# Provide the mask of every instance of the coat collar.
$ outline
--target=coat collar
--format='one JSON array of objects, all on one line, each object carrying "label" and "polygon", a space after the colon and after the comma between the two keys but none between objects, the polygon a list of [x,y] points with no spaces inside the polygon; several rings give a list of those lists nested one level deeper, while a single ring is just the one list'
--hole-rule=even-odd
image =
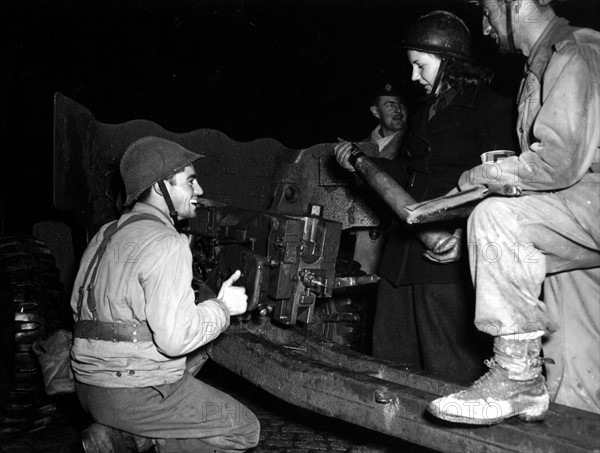
[{"label": "coat collar", "polygon": [[131,210],[131,213],[139,213],[150,214],[156,217],[162,221],[166,225],[174,228],[173,223],[169,216],[165,212],[154,206],[150,204],[143,202],[137,201]]},{"label": "coat collar", "polygon": [[463,92],[456,95],[448,107],[439,110],[427,123],[427,111],[421,119],[425,122],[424,127],[428,130],[429,134],[439,133],[439,132],[459,127],[460,127],[455,108],[474,109],[476,105],[476,100],[478,95],[482,88],[481,83],[474,86],[466,88]]},{"label": "coat collar", "polygon": [[569,22],[563,18],[557,16],[552,19],[542,34],[538,39],[535,44],[528,59],[525,67],[525,71],[534,73],[538,80],[541,80],[550,59],[557,43],[565,39],[572,31],[572,27],[569,26]]}]

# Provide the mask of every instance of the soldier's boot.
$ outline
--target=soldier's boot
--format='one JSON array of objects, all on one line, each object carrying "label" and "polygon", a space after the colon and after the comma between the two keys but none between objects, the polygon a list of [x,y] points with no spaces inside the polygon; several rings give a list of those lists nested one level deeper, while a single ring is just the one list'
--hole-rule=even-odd
[{"label": "soldier's boot", "polygon": [[437,417],[452,422],[482,425],[494,424],[515,416],[527,421],[540,421],[544,419],[549,405],[549,396],[544,376],[542,375],[541,336],[535,339],[521,340],[510,339],[510,336],[501,336],[494,339],[494,357],[486,361],[489,371],[472,385],[464,390],[435,400],[428,406],[428,411]]},{"label": "soldier's boot", "polygon": [[131,434],[98,423],[94,423],[82,432],[82,440],[83,448],[85,453],[138,453],[147,452],[153,448],[154,444],[152,439]]}]

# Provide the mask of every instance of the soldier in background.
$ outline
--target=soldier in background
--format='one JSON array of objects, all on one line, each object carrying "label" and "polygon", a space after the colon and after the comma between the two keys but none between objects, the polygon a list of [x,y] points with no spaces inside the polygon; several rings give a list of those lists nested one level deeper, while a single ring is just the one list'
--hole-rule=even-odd
[{"label": "soldier in background", "polygon": [[[378,124],[373,130],[368,138],[364,140],[377,143],[379,151],[379,157],[387,159],[395,159],[399,156],[404,140],[407,129],[407,106],[399,90],[390,83],[385,83],[373,93],[370,108],[371,114],[378,120]],[[355,231],[356,238],[354,252],[354,260],[360,264],[361,270],[368,274],[376,274],[381,257],[383,244],[385,240],[382,228],[362,228]],[[373,193],[370,206],[377,206],[381,203]],[[383,207],[379,206],[376,211],[382,218],[381,211]]]}]

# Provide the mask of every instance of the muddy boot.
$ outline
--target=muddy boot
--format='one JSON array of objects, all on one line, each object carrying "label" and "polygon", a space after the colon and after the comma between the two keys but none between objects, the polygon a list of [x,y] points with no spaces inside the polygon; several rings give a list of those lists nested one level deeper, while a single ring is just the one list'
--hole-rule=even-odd
[{"label": "muddy boot", "polygon": [[507,337],[496,337],[494,341],[494,358],[485,362],[490,370],[470,387],[462,391],[434,400],[428,407],[429,412],[439,418],[453,422],[482,425],[494,424],[515,416],[527,421],[540,421],[544,419],[549,405],[549,396],[544,377],[542,376],[541,337],[531,340],[514,340]]},{"label": "muddy boot", "polygon": [[85,453],[139,453],[146,452],[152,449],[154,444],[151,439],[130,434],[95,422],[82,432],[82,440],[83,448]]}]

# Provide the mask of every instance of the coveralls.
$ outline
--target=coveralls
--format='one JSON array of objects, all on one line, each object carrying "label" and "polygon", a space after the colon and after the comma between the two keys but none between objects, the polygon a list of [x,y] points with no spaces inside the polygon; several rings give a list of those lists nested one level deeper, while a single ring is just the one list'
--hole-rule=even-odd
[{"label": "coveralls", "polygon": [[[460,261],[446,264],[433,263],[423,257],[425,249],[415,236],[414,231],[395,219],[390,228],[379,270],[380,280],[373,330],[373,356],[401,363],[457,381],[466,383],[480,376],[485,370],[484,361],[491,353],[491,343],[471,325],[475,302],[469,274],[466,246]],[[451,92],[447,97],[430,101],[413,116],[405,154],[395,161],[379,159],[378,163],[393,177],[419,202],[445,194],[455,186],[462,172],[481,162],[480,154],[493,149],[515,149],[515,141],[512,103],[494,92],[483,83],[467,86],[463,93]],[[434,226],[443,228],[451,233],[465,222],[451,222]]]},{"label": "coveralls", "polygon": [[[136,341],[109,341],[75,337],[71,353],[77,393],[83,407],[96,422],[140,436],[167,440],[160,452],[242,451],[257,445],[260,425],[254,414],[240,403],[224,393],[202,382],[186,372],[186,355],[218,337],[229,325],[229,314],[225,306],[217,299],[206,300],[196,305],[192,283],[192,256],[187,237],[177,232],[167,215],[151,205],[137,201],[131,212],[121,216],[119,223],[136,214],[152,214],[154,219],[136,221],[116,232],[99,264],[93,292],[97,306],[97,320],[105,322],[147,324],[151,333],[151,339]],[[81,317],[77,316],[78,292],[92,258],[106,231],[106,224],[90,242],[82,258],[71,301],[76,321],[93,319],[84,299],[81,309]]]},{"label": "coveralls", "polygon": [[600,377],[600,289],[600,176],[598,172],[600,136],[600,34],[594,30],[571,27],[566,20],[557,17],[548,25],[530,53],[518,100],[518,132],[522,153],[498,163],[478,166],[462,175],[459,184],[462,189],[473,183],[517,186],[526,191],[520,198],[490,198],[479,204],[470,217],[468,227],[470,265],[476,290],[476,328],[493,335],[545,331],[544,356],[557,362],[546,364],[548,388],[555,402],[599,413]]}]

